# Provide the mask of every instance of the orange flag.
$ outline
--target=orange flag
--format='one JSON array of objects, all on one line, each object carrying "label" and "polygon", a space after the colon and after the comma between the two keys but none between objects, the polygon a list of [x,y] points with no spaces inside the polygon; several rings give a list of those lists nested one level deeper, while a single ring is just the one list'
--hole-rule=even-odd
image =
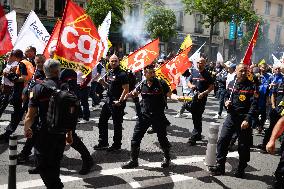
[{"label": "orange flag", "polygon": [[8,29],[8,21],[7,21],[3,7],[2,7],[0,3],[0,56],[5,54],[13,49],[13,47],[10,35]]},{"label": "orange flag", "polygon": [[191,67],[191,62],[189,61],[188,54],[190,51],[191,47],[188,47],[183,51],[178,54],[173,58],[167,62],[158,69],[156,70],[156,74],[159,78],[163,79],[167,82],[171,89],[172,90],[176,89],[176,87],[179,81],[180,76],[189,68]]},{"label": "orange flag", "polygon": [[126,60],[122,60],[125,61],[126,61],[125,64],[128,69],[132,70],[133,74],[134,73],[142,69],[153,62],[158,56],[159,54],[159,39],[157,39],[147,44],[143,47],[129,55]]},{"label": "orange flag", "polygon": [[86,14],[83,8],[80,7],[70,0],[67,0],[62,21],[62,25],[60,31],[56,49],[55,56],[60,62],[62,67],[66,68],[70,68],[76,70],[80,70],[84,75],[88,75],[92,70],[92,68],[96,66],[101,58],[103,54],[104,47],[96,28],[89,15]]},{"label": "orange flag", "polygon": [[243,60],[243,63],[249,66],[252,63],[251,58],[253,51],[254,47],[255,47],[258,36],[259,23],[256,24],[258,25],[256,25],[254,33],[247,49]]},{"label": "orange flag", "polygon": [[56,49],[58,39],[60,30],[62,23],[60,20],[58,20],[55,25],[51,35],[43,53],[43,55],[47,58],[49,58],[50,54],[51,51]]}]

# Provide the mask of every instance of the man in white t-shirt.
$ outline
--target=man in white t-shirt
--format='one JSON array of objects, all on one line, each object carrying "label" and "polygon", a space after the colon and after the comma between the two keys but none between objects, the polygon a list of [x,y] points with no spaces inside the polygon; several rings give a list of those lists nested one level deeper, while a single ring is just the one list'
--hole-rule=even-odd
[{"label": "man in white t-shirt", "polygon": [[10,96],[12,95],[13,91],[13,89],[14,83],[7,78],[8,74],[16,71],[16,68],[18,64],[19,63],[10,57],[10,54],[7,54],[7,64],[4,70],[3,71],[3,75],[1,83],[2,85],[2,94],[0,98],[1,98],[0,109],[0,117],[8,105],[10,101]]},{"label": "man in white t-shirt", "polygon": [[223,65],[225,65],[228,72],[227,77],[226,83],[226,87],[227,89],[229,82],[230,84],[230,81],[234,80],[234,79],[236,75],[235,71],[236,67],[236,64],[234,64],[230,61],[228,61]]}]

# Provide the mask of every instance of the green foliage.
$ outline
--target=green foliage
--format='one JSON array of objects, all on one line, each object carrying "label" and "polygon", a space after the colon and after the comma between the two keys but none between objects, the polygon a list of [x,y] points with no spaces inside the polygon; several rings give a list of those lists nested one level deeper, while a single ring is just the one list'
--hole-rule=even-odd
[{"label": "green foliage", "polygon": [[104,21],[104,19],[110,10],[112,13],[111,24],[110,31],[117,31],[121,25],[121,24],[124,20],[123,17],[123,13],[125,9],[126,2],[123,0],[106,0],[108,1],[102,0],[89,0],[88,2],[86,11],[90,16],[94,22],[97,27]]},{"label": "green foliage", "polygon": [[152,4],[148,3],[144,4],[145,7],[146,29],[152,39],[159,38],[160,38],[161,41],[168,42],[170,38],[175,37],[177,33],[176,30],[176,17],[173,11],[162,6],[156,6]]}]

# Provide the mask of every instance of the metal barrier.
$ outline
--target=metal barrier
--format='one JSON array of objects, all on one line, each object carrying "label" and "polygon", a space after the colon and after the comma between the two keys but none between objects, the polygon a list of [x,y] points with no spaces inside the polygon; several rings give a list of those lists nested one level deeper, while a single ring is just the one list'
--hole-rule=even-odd
[{"label": "metal barrier", "polygon": [[8,184],[8,189],[16,189],[16,175],[17,157],[17,136],[15,135],[11,135],[9,139],[9,167]]}]

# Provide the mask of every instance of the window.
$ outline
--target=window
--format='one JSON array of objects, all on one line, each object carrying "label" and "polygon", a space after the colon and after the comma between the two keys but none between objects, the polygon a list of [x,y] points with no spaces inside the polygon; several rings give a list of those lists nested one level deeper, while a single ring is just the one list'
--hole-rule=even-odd
[{"label": "window", "polygon": [[271,4],[271,2],[270,1],[266,1],[265,4],[265,14],[268,15],[270,14]]},{"label": "window", "polygon": [[278,25],[276,29],[275,42],[276,43],[278,43],[279,45],[280,41],[280,36],[282,28],[283,27]]},{"label": "window", "polygon": [[278,10],[277,15],[278,17],[282,17],[283,11],[283,5],[282,4],[278,4]]},{"label": "window", "polygon": [[133,4],[130,8],[130,16],[133,17],[139,17],[140,15],[139,4]]},{"label": "window", "polygon": [[35,12],[43,15],[46,15],[47,11],[46,10],[46,0],[35,0],[35,5],[34,3],[35,7],[35,9],[34,7]]},{"label": "window", "polygon": [[213,35],[219,35],[219,23],[216,23],[213,28]]},{"label": "window", "polygon": [[195,33],[203,33],[202,28],[202,23],[201,23],[203,20],[203,15],[199,14],[196,14],[195,19]]},{"label": "window", "polygon": [[179,30],[183,30],[183,23],[184,15],[183,11],[180,11],[176,13],[177,21],[177,29]]},{"label": "window", "polygon": [[65,1],[67,0],[62,0],[58,1],[60,0],[55,0],[54,3],[54,16],[57,17],[62,17],[65,5]]},{"label": "window", "polygon": [[263,34],[264,38],[268,39],[269,37],[269,30],[270,26],[269,22],[265,21],[264,25],[263,26]]}]

